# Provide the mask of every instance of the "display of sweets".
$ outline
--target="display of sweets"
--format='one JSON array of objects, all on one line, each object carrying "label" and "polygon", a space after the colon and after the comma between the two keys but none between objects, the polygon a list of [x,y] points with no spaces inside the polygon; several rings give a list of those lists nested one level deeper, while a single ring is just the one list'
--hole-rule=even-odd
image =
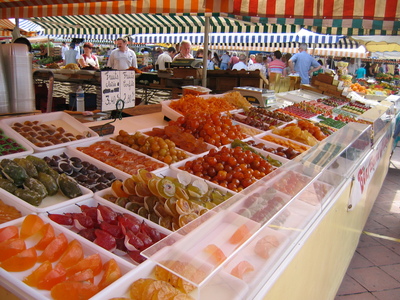
[{"label": "display of sweets", "polygon": [[0,129],[0,156],[26,151],[27,150],[12,138],[6,135],[2,129]]}]

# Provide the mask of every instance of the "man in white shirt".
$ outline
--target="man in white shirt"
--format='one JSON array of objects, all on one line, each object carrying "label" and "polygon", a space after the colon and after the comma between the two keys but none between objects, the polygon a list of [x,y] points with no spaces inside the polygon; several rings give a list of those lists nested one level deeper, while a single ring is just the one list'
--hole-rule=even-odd
[{"label": "man in white shirt", "polygon": [[66,44],[66,42],[62,42],[61,51],[61,55],[63,60],[65,60],[65,52],[69,49]]},{"label": "man in white shirt", "polygon": [[232,70],[243,70],[241,69],[247,70],[248,68],[246,64],[246,55],[242,54],[240,54],[239,57],[239,62],[236,63],[232,68]]},{"label": "man in white shirt", "polygon": [[169,47],[166,52],[164,52],[158,56],[157,60],[155,64],[157,66],[158,64],[158,70],[165,70],[166,68],[165,63],[170,62],[172,62],[173,57],[176,55],[176,51],[175,47]]},{"label": "man in white shirt", "polygon": [[110,67],[115,70],[126,70],[130,68],[131,67],[137,68],[137,60],[135,52],[127,47],[127,40],[123,38],[118,38],[116,42],[117,48],[111,52],[110,56],[108,60],[107,66]]}]

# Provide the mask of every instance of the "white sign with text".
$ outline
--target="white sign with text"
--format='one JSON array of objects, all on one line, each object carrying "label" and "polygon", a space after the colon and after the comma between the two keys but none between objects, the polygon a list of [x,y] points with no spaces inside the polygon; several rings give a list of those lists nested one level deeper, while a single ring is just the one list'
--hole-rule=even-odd
[{"label": "white sign with text", "polygon": [[135,72],[131,70],[124,70],[118,71],[113,70],[109,71],[101,71],[101,86],[102,100],[101,111],[108,111],[115,110],[117,101],[121,99],[124,101],[124,108],[133,107],[135,106]]}]

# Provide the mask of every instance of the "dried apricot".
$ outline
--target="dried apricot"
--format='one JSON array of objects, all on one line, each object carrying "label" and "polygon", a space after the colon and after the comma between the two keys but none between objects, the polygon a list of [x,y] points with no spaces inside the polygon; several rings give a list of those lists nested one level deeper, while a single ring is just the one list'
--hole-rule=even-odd
[{"label": "dried apricot", "polygon": [[80,242],[76,240],[72,240],[68,245],[67,249],[66,250],[62,255],[57,265],[61,265],[65,268],[68,268],[74,265],[84,258],[84,252],[82,246]]},{"label": "dried apricot", "polygon": [[2,242],[11,239],[20,237],[19,236],[19,228],[16,226],[12,225],[0,229],[0,242]]},{"label": "dried apricot", "polygon": [[26,216],[22,223],[20,233],[20,237],[25,239],[33,235],[39,231],[42,227],[44,224],[44,222],[39,216],[32,214]]},{"label": "dried apricot", "polygon": [[21,252],[26,249],[26,245],[24,240],[20,238],[16,238],[14,239],[7,240],[5,241],[0,243],[0,262],[1,262]]},{"label": "dried apricot", "polygon": [[88,299],[97,294],[99,290],[98,286],[88,282],[64,281],[54,286],[51,290],[51,295],[54,300],[68,300],[75,299],[84,300]]},{"label": "dried apricot", "polygon": [[91,255],[86,257],[73,266],[67,269],[67,275],[68,277],[73,275],[79,272],[83,271],[87,269],[91,269],[93,272],[94,276],[98,275],[101,271],[102,269],[102,263],[100,255],[96,253],[96,254]]},{"label": "dried apricot", "polygon": [[37,254],[36,250],[33,246],[32,248],[27,249],[9,258],[2,262],[0,266],[7,271],[12,272],[21,272],[29,269],[33,267],[37,261]]},{"label": "dried apricot", "polygon": [[98,285],[101,291],[103,289],[121,277],[122,275],[121,271],[117,263],[114,259],[110,259],[110,260],[106,262],[103,266],[104,273]]},{"label": "dried apricot", "polygon": [[44,250],[42,254],[38,257],[38,261],[41,262],[48,260],[51,262],[57,261],[66,250],[68,246],[68,241],[64,234],[60,233],[57,237],[52,240]]},{"label": "dried apricot", "polygon": [[146,291],[148,286],[153,282],[157,280],[150,278],[141,278],[132,283],[129,289],[129,294],[132,300],[141,300],[143,295],[144,291]]},{"label": "dried apricot", "polygon": [[23,280],[24,283],[28,285],[33,287],[37,287],[38,283],[40,279],[44,278],[44,276],[52,270],[52,265],[49,261],[45,261],[36,269],[29,275],[25,278]]},{"label": "dried apricot", "polygon": [[50,243],[55,237],[55,234],[54,229],[50,223],[46,223],[39,231],[39,233],[42,237],[36,245],[35,248],[38,250],[44,250]]}]

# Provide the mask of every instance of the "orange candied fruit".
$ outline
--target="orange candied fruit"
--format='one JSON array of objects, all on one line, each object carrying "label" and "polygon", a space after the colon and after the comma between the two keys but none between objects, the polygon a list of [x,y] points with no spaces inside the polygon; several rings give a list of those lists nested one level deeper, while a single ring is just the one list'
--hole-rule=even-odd
[{"label": "orange candied fruit", "polygon": [[9,258],[21,252],[26,249],[26,245],[24,240],[20,238],[16,238],[14,239],[10,239],[0,243],[0,262],[4,261]]},{"label": "orange candied fruit", "polygon": [[65,268],[67,268],[71,267],[83,259],[84,255],[84,252],[81,243],[77,240],[73,240],[69,243],[68,247],[61,257],[57,265],[61,265]]},{"label": "orange candied fruit", "polygon": [[104,273],[98,285],[101,291],[103,289],[118,279],[121,278],[122,274],[120,269],[117,263],[114,259],[111,259],[105,263],[103,267]]},{"label": "orange candied fruit", "polygon": [[210,244],[204,248],[204,252],[208,253],[209,254],[213,264],[216,265],[218,265],[222,263],[226,258],[225,254],[223,252],[219,247],[214,244]]},{"label": "orange candied fruit", "polygon": [[42,236],[42,237],[36,245],[35,248],[38,250],[44,250],[53,239],[54,241],[55,235],[54,229],[50,223],[46,223],[39,231],[40,236]]},{"label": "orange candied fruit", "polygon": [[22,223],[20,233],[20,237],[25,239],[35,234],[44,226],[44,222],[39,216],[32,214],[26,216]]},{"label": "orange candied fruit", "polygon": [[93,272],[94,276],[96,276],[101,272],[102,268],[102,263],[100,255],[97,253],[86,257],[73,266],[67,269],[67,275],[68,277],[73,275],[79,272],[81,272],[87,269],[91,269]]},{"label": "orange candied fruit", "polygon": [[14,238],[18,238],[19,236],[19,228],[16,226],[12,225],[0,229],[0,243],[7,240]]},{"label": "orange candied fruit", "polygon": [[38,282],[37,288],[39,289],[46,290],[50,290],[57,284],[65,281],[66,279],[66,272],[65,268],[61,265],[56,265],[56,267],[51,270],[46,274],[45,274],[43,278],[39,279]]},{"label": "orange candied fruit", "polygon": [[2,262],[0,266],[7,271],[12,272],[20,272],[25,271],[31,268],[36,264],[37,260],[37,254],[36,250],[34,247],[27,249],[13,256]]},{"label": "orange candied fruit", "polygon": [[65,281],[54,286],[51,290],[51,295],[54,300],[64,300],[77,299],[84,300],[88,299],[92,297],[99,292],[98,286],[89,282]]},{"label": "orange candied fruit", "polygon": [[61,233],[51,241],[38,258],[38,261],[41,262],[48,260],[51,262],[57,261],[66,250],[68,246],[68,241],[64,234],[62,233]]},{"label": "orange candied fruit", "polygon": [[49,261],[45,261],[36,269],[29,275],[25,278],[23,280],[24,283],[32,287],[37,287],[38,285],[39,280],[40,280],[48,273],[52,270],[52,265]]}]

